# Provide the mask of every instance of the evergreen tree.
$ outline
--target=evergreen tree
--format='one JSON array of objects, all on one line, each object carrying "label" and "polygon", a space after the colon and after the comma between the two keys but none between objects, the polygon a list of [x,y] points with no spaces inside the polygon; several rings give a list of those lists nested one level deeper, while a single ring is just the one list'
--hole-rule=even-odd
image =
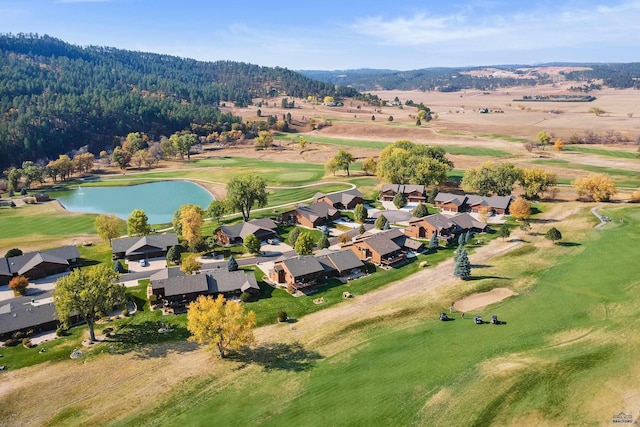
[{"label": "evergreen tree", "polygon": [[296,227],[297,228],[292,229],[288,237],[288,242],[290,246],[295,246],[295,244],[300,234],[300,229]]},{"label": "evergreen tree", "polygon": [[471,241],[472,237],[472,235],[471,230],[468,230],[465,235],[464,242],[466,244],[467,244]]},{"label": "evergreen tree", "polygon": [[415,218],[421,218],[428,215],[428,210],[427,206],[421,203],[420,203],[416,206],[417,207],[413,209],[412,214]]},{"label": "evergreen tree", "polygon": [[458,246],[463,246],[465,243],[465,237],[464,233],[461,233],[458,238]]},{"label": "evergreen tree", "polygon": [[465,280],[470,277],[471,273],[471,265],[466,251],[463,246],[460,246],[462,249],[458,255],[455,266],[454,271],[454,276],[455,276],[463,280]]},{"label": "evergreen tree", "polygon": [[374,225],[376,229],[383,230],[388,225],[388,221],[385,216],[381,214],[378,217],[376,220]]},{"label": "evergreen tree", "polygon": [[361,224],[358,230],[359,234],[364,234],[366,230],[363,224]]},{"label": "evergreen tree", "polygon": [[439,245],[438,237],[437,232],[434,232],[431,237],[429,243],[428,247],[430,250],[434,250],[438,249]]},{"label": "evergreen tree", "polygon": [[366,208],[365,208],[363,204],[358,204],[354,209],[354,217],[355,221],[361,224],[365,223],[367,221],[368,217],[368,212]]},{"label": "evergreen tree", "polygon": [[427,201],[431,204],[434,204],[436,198],[438,194],[438,188],[434,186],[430,191]]},{"label": "evergreen tree", "polygon": [[403,208],[407,205],[407,201],[406,197],[403,192],[398,192],[394,197],[393,202],[394,206],[399,209]]},{"label": "evergreen tree", "polygon": [[126,272],[120,260],[116,260],[113,268],[114,272],[122,274]]},{"label": "evergreen tree", "polygon": [[562,234],[557,228],[553,227],[552,228],[548,230],[545,234],[545,238],[552,241],[554,245],[556,243],[555,242],[562,239]]},{"label": "evergreen tree", "polygon": [[238,264],[233,255],[231,255],[228,260],[227,263],[227,267],[228,271],[232,272],[238,270]]},{"label": "evergreen tree", "polygon": [[505,238],[509,237],[510,233],[510,230],[507,224],[506,223],[502,223],[498,231],[498,236],[502,238],[503,242]]},{"label": "evergreen tree", "polygon": [[184,249],[181,245],[174,245],[167,251],[167,255],[166,257],[168,261],[174,264],[180,263],[179,262],[181,258],[181,255]]},{"label": "evergreen tree", "polygon": [[331,245],[327,236],[323,234],[317,243],[317,248],[320,249],[324,249],[329,247]]}]

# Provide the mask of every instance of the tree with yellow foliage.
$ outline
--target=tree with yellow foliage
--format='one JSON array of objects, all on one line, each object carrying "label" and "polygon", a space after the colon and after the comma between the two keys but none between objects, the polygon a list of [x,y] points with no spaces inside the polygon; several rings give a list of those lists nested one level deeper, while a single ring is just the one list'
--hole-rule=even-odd
[{"label": "tree with yellow foliage", "polygon": [[181,264],[180,269],[182,271],[187,275],[190,275],[200,270],[202,265],[197,259],[196,254],[191,254],[184,259]]},{"label": "tree with yellow foliage", "polygon": [[181,234],[184,239],[191,244],[201,237],[201,229],[204,222],[203,218],[204,212],[200,206],[190,204],[181,206],[179,214],[180,228]]},{"label": "tree with yellow foliage", "polygon": [[526,220],[530,217],[531,213],[531,206],[530,202],[523,197],[519,197],[511,203],[509,209],[511,216],[519,220]]},{"label": "tree with yellow foliage", "polygon": [[562,151],[564,146],[564,144],[561,138],[559,138],[555,140],[554,147],[556,151]]},{"label": "tree with yellow foliage", "polygon": [[580,177],[573,181],[572,183],[576,188],[579,198],[584,196],[596,202],[604,201],[608,201],[612,195],[616,195],[617,191],[612,179],[607,174],[590,174],[584,177]]},{"label": "tree with yellow foliage", "polygon": [[631,198],[631,202],[637,203],[640,202],[640,188],[638,188],[632,193]]},{"label": "tree with yellow foliage", "polygon": [[479,208],[478,213],[478,220],[485,224],[489,223],[488,222],[488,219],[491,208],[487,206],[483,206]]},{"label": "tree with yellow foliage", "polygon": [[192,335],[189,339],[203,345],[207,345],[210,350],[217,349],[220,359],[224,358],[226,349],[238,349],[252,344],[255,340],[253,333],[253,328],[256,324],[256,317],[253,311],[245,312],[243,304],[237,301],[228,301],[220,294],[215,300],[210,296],[201,296],[195,301],[189,305],[187,315],[187,328]]}]

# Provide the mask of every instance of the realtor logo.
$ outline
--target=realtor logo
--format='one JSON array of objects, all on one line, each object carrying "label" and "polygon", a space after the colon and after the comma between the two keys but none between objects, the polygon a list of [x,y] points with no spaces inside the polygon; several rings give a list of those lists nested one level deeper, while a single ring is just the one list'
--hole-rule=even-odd
[{"label": "realtor logo", "polygon": [[613,416],[612,421],[614,423],[626,423],[631,424],[632,422],[632,415],[625,414],[624,412],[620,412],[620,413]]}]

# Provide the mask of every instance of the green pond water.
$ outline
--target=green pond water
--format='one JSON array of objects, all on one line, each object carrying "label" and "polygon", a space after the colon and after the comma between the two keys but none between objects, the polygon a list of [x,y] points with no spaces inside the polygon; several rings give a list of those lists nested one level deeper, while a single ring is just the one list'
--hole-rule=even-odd
[{"label": "green pond water", "polygon": [[74,190],[57,197],[61,204],[69,211],[86,213],[101,213],[112,214],[126,220],[134,209],[144,210],[149,219],[149,224],[158,224],[171,222],[175,211],[182,205],[187,204],[199,205],[205,210],[213,199],[212,195],[202,187],[189,181],[162,181],[131,186],[115,187],[86,187],[80,186]]}]

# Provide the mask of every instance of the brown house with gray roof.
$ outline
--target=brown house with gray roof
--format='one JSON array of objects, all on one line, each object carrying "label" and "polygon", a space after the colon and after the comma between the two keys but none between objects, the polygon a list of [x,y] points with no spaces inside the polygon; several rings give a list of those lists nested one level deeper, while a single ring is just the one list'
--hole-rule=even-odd
[{"label": "brown house with gray roof", "polygon": [[13,277],[20,276],[24,276],[30,279],[36,279],[65,272],[80,264],[80,255],[76,246],[66,246],[60,248],[43,251],[31,252],[18,256],[7,258],[0,258],[0,285],[6,285]]},{"label": "brown house with gray roof", "polygon": [[216,269],[204,271],[200,273],[187,276],[177,268],[167,268],[160,271],[150,277],[150,283],[151,293],[159,299],[165,300],[171,305],[184,305],[194,300],[201,295],[214,295],[223,294],[226,298],[238,296],[243,292],[258,293],[259,289],[254,275],[240,270],[230,272],[225,269]]},{"label": "brown house with gray roof", "polygon": [[178,245],[177,235],[174,233],[153,235],[115,239],[112,242],[112,249],[113,257],[128,260],[135,260],[162,257],[166,256],[168,249],[173,246]]},{"label": "brown house with gray roof", "polygon": [[405,229],[404,233],[408,236],[420,239],[430,239],[436,232],[439,239],[448,241],[455,238],[460,234],[469,231],[477,233],[486,231],[487,225],[477,220],[467,213],[453,216],[446,216],[442,214],[436,214],[410,220],[409,227]]},{"label": "brown house with gray roof", "polygon": [[314,228],[324,224],[328,221],[336,221],[341,215],[339,210],[327,203],[321,202],[308,205],[304,205],[282,214],[282,221],[291,224],[298,224],[310,228]]},{"label": "brown house with gray roof", "polygon": [[511,196],[487,196],[446,193],[439,193],[434,200],[434,205],[446,212],[471,212],[478,213],[481,207],[487,207],[492,213],[504,215],[509,213],[509,206],[513,199]]},{"label": "brown house with gray roof", "polygon": [[356,189],[352,189],[344,191],[330,194],[318,193],[314,196],[314,203],[324,202],[337,209],[343,210],[348,209],[346,210],[354,209],[357,204],[364,204],[364,198],[361,192]]},{"label": "brown house with gray roof", "polygon": [[397,184],[385,184],[380,192],[380,200],[385,201],[393,201],[394,197],[399,193],[403,193],[409,203],[423,203],[426,201],[425,190],[425,185]]},{"label": "brown house with gray roof", "polygon": [[215,232],[219,244],[226,245],[239,243],[243,243],[245,237],[249,234],[254,234],[260,241],[264,241],[277,237],[277,226],[274,221],[269,218],[263,218],[261,219],[256,219],[241,223],[228,226],[220,226]]}]

